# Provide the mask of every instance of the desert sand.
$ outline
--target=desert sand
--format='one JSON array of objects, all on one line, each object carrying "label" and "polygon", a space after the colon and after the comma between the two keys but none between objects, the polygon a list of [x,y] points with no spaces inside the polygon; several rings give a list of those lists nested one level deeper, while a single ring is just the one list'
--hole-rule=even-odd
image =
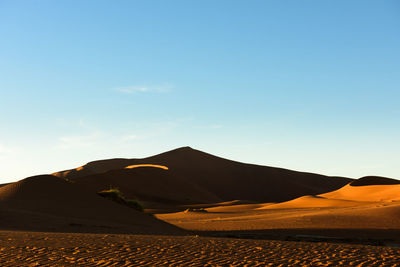
[{"label": "desert sand", "polygon": [[[69,266],[81,265],[88,266],[189,265],[197,266],[210,265],[264,266],[269,263],[275,266],[298,265],[386,265],[393,266],[399,259],[400,229],[400,182],[394,179],[370,176],[357,179],[334,177],[242,163],[221,158],[187,147],[142,159],[114,159],[91,162],[75,169],[26,178],[0,187],[0,206],[1,254],[0,261],[2,266],[56,265]],[[139,201],[143,206],[145,212],[141,212],[120,203],[101,197],[96,193],[109,189],[118,189],[125,198]]]},{"label": "desert sand", "polygon": [[223,232],[225,236],[249,236],[253,238],[292,238],[302,240],[298,236],[303,235],[306,239],[321,240],[341,240],[347,242],[359,242],[363,243],[373,240],[380,244],[391,243],[400,244],[400,184],[359,185],[355,186],[350,183],[339,190],[314,196],[305,196],[286,202],[276,203],[225,205],[204,208],[196,211],[189,210],[172,213],[157,214],[158,218],[185,229],[195,231],[205,231],[209,233],[218,235]]},{"label": "desert sand", "polygon": [[81,234],[27,232],[1,232],[0,234],[0,258],[1,266],[160,266],[400,266],[400,248],[357,245],[282,241],[254,240],[226,238],[214,238],[194,236],[183,236],[177,237],[154,235]]}]

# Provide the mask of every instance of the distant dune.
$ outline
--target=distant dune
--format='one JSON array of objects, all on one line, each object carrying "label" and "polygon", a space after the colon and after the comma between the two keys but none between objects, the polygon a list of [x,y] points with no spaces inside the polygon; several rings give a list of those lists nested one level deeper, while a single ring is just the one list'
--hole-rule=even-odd
[{"label": "distant dune", "polygon": [[349,184],[352,186],[358,186],[377,185],[391,185],[400,184],[400,180],[393,179],[384,177],[374,176],[367,176],[356,180],[355,180]]},{"label": "distant dune", "polygon": [[[153,191],[153,187],[162,187],[171,194],[173,189],[175,193],[167,197],[168,201],[172,202],[189,204],[194,202],[205,203],[220,201],[229,201],[237,199],[261,202],[277,202],[286,201],[304,195],[314,195],[335,190],[352,181],[348,178],[338,177],[331,177],[315,174],[237,162],[218,157],[187,147],[181,148],[143,159],[114,159],[91,162],[79,168],[55,173],[58,177],[70,179],[83,184],[88,188],[92,186],[94,190],[99,190],[97,178],[103,182],[103,186],[116,186],[125,193],[129,195],[135,195],[144,200],[156,198],[143,191],[149,192]],[[168,172],[155,175],[151,168],[144,169],[139,172],[118,171],[130,165],[149,164],[165,166],[169,168]],[[154,183],[138,182],[143,176],[154,178]],[[142,183],[140,189],[125,185],[130,178],[134,184]],[[167,196],[162,191],[160,197]],[[134,192],[138,189],[142,192]]]},{"label": "distant dune", "polygon": [[355,186],[351,183],[343,187],[338,190],[320,195],[322,197],[333,199],[340,199],[357,201],[364,202],[376,202],[389,201],[391,202],[396,201],[400,201],[400,184],[382,184],[380,183],[376,184],[372,184],[361,186]]}]

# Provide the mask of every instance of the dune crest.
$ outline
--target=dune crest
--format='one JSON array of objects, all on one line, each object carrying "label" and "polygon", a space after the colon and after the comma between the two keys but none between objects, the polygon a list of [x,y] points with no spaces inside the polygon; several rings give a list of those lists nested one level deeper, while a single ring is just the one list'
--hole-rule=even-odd
[{"label": "dune crest", "polygon": [[162,165],[150,164],[137,164],[135,165],[130,165],[124,168],[126,169],[130,169],[144,167],[149,167],[158,168],[166,170],[170,169],[167,167]]}]

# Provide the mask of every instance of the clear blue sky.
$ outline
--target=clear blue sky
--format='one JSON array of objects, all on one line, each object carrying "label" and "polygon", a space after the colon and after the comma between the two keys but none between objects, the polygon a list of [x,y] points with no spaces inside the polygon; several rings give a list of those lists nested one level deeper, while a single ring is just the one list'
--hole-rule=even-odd
[{"label": "clear blue sky", "polygon": [[143,157],[185,145],[239,161],[332,175],[355,177],[378,175],[400,178],[400,1],[269,1],[265,0],[153,1],[29,1],[1,0],[0,5],[0,182],[13,181],[27,176],[76,167],[93,160],[115,157]]}]

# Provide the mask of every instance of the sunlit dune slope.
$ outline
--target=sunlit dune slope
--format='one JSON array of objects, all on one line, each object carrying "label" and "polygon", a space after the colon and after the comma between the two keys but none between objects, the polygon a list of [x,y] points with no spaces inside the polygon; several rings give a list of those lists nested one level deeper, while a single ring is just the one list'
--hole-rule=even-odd
[{"label": "sunlit dune slope", "polygon": [[72,179],[88,175],[100,173],[116,169],[122,169],[130,165],[134,165],[135,162],[129,159],[122,159],[116,158],[118,159],[111,159],[101,160],[90,162],[82,166],[75,169],[67,170],[53,173],[52,175],[59,177],[64,178]]},{"label": "sunlit dune slope", "polygon": [[[356,184],[364,183],[369,185],[355,186],[350,183],[339,189],[331,192],[314,196],[310,195],[279,203],[247,204],[234,206],[224,205],[208,208],[201,212],[181,212],[157,215],[157,217],[180,227],[190,230],[219,231],[265,231],[275,229],[300,229],[311,233],[316,229],[331,229],[331,234],[341,236],[345,229],[370,230],[363,232],[365,237],[381,238],[382,229],[397,231],[400,229],[400,184],[390,184],[384,179],[366,179],[362,178]],[[346,232],[346,236],[352,236],[352,232]]]},{"label": "sunlit dune slope", "polygon": [[[259,209],[259,205],[255,204],[251,205],[242,205],[227,207],[219,207],[209,208],[204,212],[181,212],[165,214],[158,214],[157,217],[170,223],[188,230],[213,231],[257,231],[277,229],[299,229],[312,231],[318,229],[400,229],[400,203],[396,202],[389,204],[384,204],[374,203],[358,205],[334,207],[317,205],[309,207],[291,205],[267,209]],[[340,235],[340,230],[337,235]]]},{"label": "sunlit dune slope", "polygon": [[149,167],[158,168],[166,170],[168,170],[168,167],[162,165],[148,164],[137,164],[135,165],[131,165],[124,168],[127,169],[131,169],[136,168]]},{"label": "sunlit dune slope", "polygon": [[[242,163],[229,160],[218,157],[187,147],[183,147],[154,156],[142,159],[114,159],[91,162],[79,168],[62,172],[55,173],[56,176],[78,181],[84,176],[100,174],[112,170],[122,169],[128,166],[140,164],[149,164],[167,166],[171,175],[163,180],[166,185],[171,177],[185,181],[192,186],[203,192],[208,192],[209,195],[214,196],[222,201],[228,201],[236,199],[264,202],[274,202],[285,201],[305,195],[315,195],[335,190],[352,181],[351,179],[339,177],[329,177],[316,174],[293,171],[285,169],[262,166]],[[181,189],[177,194],[184,193]],[[124,187],[119,189],[126,190]]]},{"label": "sunlit dune slope", "polygon": [[45,229],[62,230],[75,227],[78,232],[82,228],[100,228],[117,229],[122,227],[130,232],[145,233],[150,233],[154,232],[161,233],[175,231],[175,228],[148,215],[105,199],[76,185],[50,175],[41,175],[27,178],[0,188],[0,211],[3,216],[0,225],[2,229],[6,228],[30,230],[41,230]]},{"label": "sunlit dune slope", "polygon": [[290,201],[273,204],[269,203],[264,205],[261,209],[295,208],[324,207],[337,207],[335,208],[343,207],[363,205],[371,203],[386,201],[392,202],[396,201],[400,201],[400,181],[393,179],[381,177],[363,177],[348,184],[337,190],[315,196],[303,196]]},{"label": "sunlit dune slope", "polygon": [[293,200],[285,202],[273,204],[269,203],[262,206],[260,209],[274,209],[297,208],[309,208],[330,207],[343,207],[359,205],[358,201],[345,200],[339,199],[331,199],[318,196],[304,196]]},{"label": "sunlit dune slope", "polygon": [[332,199],[342,200],[346,200],[368,202],[393,201],[400,201],[400,185],[379,185],[357,186],[353,186],[349,184],[338,190],[320,195],[322,197]]}]

